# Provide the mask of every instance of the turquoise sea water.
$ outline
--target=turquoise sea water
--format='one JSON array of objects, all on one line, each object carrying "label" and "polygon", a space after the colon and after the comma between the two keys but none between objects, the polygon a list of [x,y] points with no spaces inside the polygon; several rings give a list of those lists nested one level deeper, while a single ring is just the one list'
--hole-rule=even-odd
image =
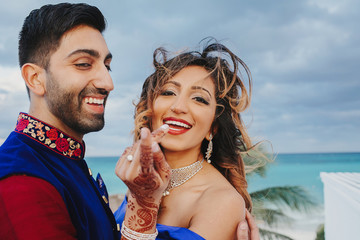
[{"label": "turquoise sea water", "polygon": [[[249,192],[269,187],[276,186],[295,185],[302,186],[309,191],[312,196],[320,203],[323,204],[323,184],[320,178],[320,172],[360,172],[360,153],[313,153],[309,154],[278,154],[275,162],[269,165],[266,173],[266,177],[262,178],[256,175],[249,177],[248,181],[249,185]],[[114,170],[118,157],[87,157],[86,160],[94,175],[100,172],[106,184],[109,194],[125,193],[127,188],[115,174]]]}]

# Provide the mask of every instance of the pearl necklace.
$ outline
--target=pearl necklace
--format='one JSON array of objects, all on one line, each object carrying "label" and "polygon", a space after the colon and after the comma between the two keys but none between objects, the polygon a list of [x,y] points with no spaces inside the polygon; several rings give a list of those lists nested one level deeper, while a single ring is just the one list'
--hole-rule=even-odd
[{"label": "pearl necklace", "polygon": [[204,160],[203,158],[201,161],[199,160],[190,165],[180,168],[175,169],[171,169],[171,175],[169,183],[163,194],[163,196],[167,196],[170,194],[170,190],[183,184],[191,178],[201,170],[203,166],[202,164]]}]

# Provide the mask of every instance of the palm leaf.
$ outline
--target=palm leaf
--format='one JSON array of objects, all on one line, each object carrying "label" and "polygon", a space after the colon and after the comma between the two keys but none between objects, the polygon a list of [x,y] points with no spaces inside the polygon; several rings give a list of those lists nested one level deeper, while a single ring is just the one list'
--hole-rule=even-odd
[{"label": "palm leaf", "polygon": [[255,217],[255,219],[260,220],[267,225],[272,227],[273,226],[278,226],[276,225],[280,222],[285,223],[291,223],[293,219],[285,214],[280,210],[276,210],[267,208],[255,208],[254,206],[252,213]]},{"label": "palm leaf", "polygon": [[250,195],[254,202],[261,202],[265,205],[266,204],[274,205],[279,208],[286,207],[292,209],[290,210],[305,211],[307,212],[317,204],[313,201],[309,194],[303,187],[299,186],[282,186],[280,187],[272,187],[250,193]]},{"label": "palm leaf", "polygon": [[285,235],[275,232],[267,230],[260,228],[259,230],[260,234],[264,240],[293,240],[293,238],[291,238]]},{"label": "palm leaf", "polygon": [[[291,223],[293,219],[284,213],[286,209],[307,212],[317,205],[309,193],[302,186],[280,186],[276,187],[271,187],[250,193],[253,204],[253,209],[252,214],[255,215],[256,222],[265,224],[270,227],[274,226],[281,222]],[[247,151],[242,152],[242,157],[245,164],[245,170],[247,177],[256,174],[260,175],[261,177],[265,177],[268,164],[275,161],[276,156],[271,154],[272,151],[266,151],[265,146],[261,144]],[[292,238],[276,232],[261,228],[259,228],[263,240],[292,240]]]}]

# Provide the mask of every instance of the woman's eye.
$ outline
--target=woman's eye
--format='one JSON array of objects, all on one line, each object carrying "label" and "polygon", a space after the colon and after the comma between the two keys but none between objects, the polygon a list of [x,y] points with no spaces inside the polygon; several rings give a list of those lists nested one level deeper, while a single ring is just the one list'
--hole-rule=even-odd
[{"label": "woman's eye", "polygon": [[174,92],[169,90],[164,90],[166,91],[162,91],[161,94],[163,96],[168,96],[175,95],[175,93]]},{"label": "woman's eye", "polygon": [[110,70],[111,72],[111,68],[110,65],[105,65],[105,66],[109,72]]},{"label": "woman's eye", "polygon": [[202,97],[194,97],[194,100],[202,103],[206,105],[209,105],[209,102]]}]

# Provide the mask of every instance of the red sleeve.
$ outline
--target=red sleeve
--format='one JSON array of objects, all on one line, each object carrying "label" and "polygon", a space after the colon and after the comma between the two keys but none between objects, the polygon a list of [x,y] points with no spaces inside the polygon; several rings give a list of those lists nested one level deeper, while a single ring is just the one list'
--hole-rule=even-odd
[{"label": "red sleeve", "polygon": [[72,223],[67,209],[61,196],[54,186],[46,181],[39,178],[27,176],[11,176],[4,179],[0,180],[0,239],[76,239],[76,231]]}]

